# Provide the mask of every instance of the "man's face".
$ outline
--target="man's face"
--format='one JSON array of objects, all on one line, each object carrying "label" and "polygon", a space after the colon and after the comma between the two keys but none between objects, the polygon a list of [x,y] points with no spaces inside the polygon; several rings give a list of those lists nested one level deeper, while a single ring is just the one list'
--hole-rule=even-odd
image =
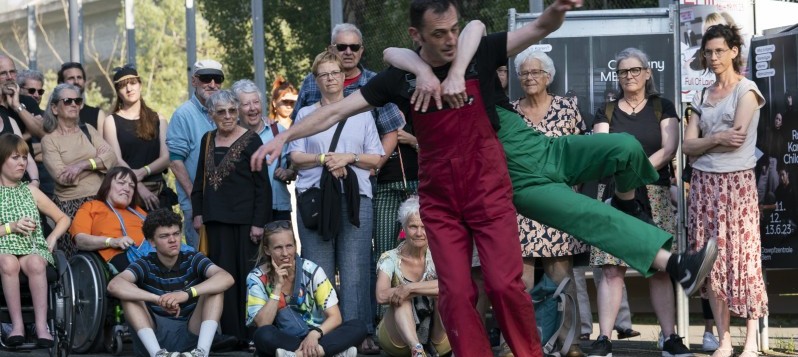
[{"label": "man's face", "polygon": [[[356,33],[350,32],[341,32],[336,36],[332,45],[333,51],[341,57],[343,65],[343,69],[346,73],[357,67],[362,56],[364,49],[362,45],[362,40]],[[352,47],[359,47],[357,51],[353,51]],[[338,47],[345,47],[343,49]]]},{"label": "man's face", "polygon": [[204,104],[211,95],[215,92],[219,90],[224,80],[224,76],[214,75],[194,75],[192,78],[192,85],[195,89],[195,94],[201,101]]},{"label": "man's face", "polygon": [[438,14],[429,9],[423,15],[423,28],[417,28],[411,27],[409,31],[412,38],[421,45],[421,57],[429,64],[434,67],[441,66],[453,61],[456,55],[458,37],[460,33],[460,29],[457,10],[454,6],[450,6],[445,12]]},{"label": "man's face", "polygon": [[158,255],[169,258],[177,256],[179,254],[181,245],[181,227],[176,225],[172,226],[156,228],[151,242],[155,248]]},{"label": "man's face", "polygon": [[0,84],[16,83],[17,73],[14,62],[12,60],[6,57],[0,57]]},{"label": "man's face", "polygon": [[85,82],[85,77],[84,79],[83,72],[78,68],[71,68],[63,71],[64,82],[77,86],[81,90],[81,94],[84,90]]},{"label": "man's face", "polygon": [[42,97],[44,93],[42,89],[43,83],[35,79],[29,78],[25,80],[24,86],[20,90],[20,94],[29,96],[33,98],[39,104],[41,103]]}]

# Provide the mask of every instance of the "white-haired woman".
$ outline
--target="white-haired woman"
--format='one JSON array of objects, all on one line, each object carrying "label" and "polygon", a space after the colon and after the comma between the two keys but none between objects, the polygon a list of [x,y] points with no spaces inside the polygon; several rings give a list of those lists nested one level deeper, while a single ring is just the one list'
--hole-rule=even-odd
[{"label": "white-haired woman", "polygon": [[[236,81],[231,88],[239,100],[238,110],[239,114],[239,125],[258,134],[264,143],[271,141],[278,133],[287,130],[282,124],[278,123],[277,119],[262,115],[262,95],[255,83],[247,79]],[[296,177],[296,171],[290,168],[287,150],[284,150],[284,155],[268,166],[268,172],[271,179],[272,197],[272,220],[291,220],[291,198],[286,184]]]},{"label": "white-haired woman", "polygon": [[[627,48],[616,55],[617,71],[621,94],[617,101],[608,103],[597,110],[593,133],[627,133],[633,135],[641,144],[651,164],[658,171],[659,179],[639,189],[636,197],[649,212],[654,224],[667,232],[675,234],[676,218],[669,191],[671,174],[670,163],[675,154],[678,143],[678,115],[672,102],[659,96],[655,86],[647,55],[637,48]],[[600,335],[595,344],[603,346],[611,346],[609,340],[622,298],[625,273],[628,267],[625,262],[594,247],[591,253],[591,265],[602,268],[603,277],[598,286],[598,307]],[[649,281],[651,301],[665,340],[662,353],[676,356],[689,355],[690,351],[675,333],[675,301],[672,283],[666,272],[656,272]],[[599,199],[609,198],[605,185],[600,185]]]},{"label": "white-haired woman", "polygon": [[377,335],[382,351],[391,356],[425,356],[425,347],[441,355],[448,353],[451,348],[441,321],[437,305],[438,285],[437,276],[428,245],[427,237],[419,212],[420,208],[418,196],[411,196],[399,207],[398,220],[406,234],[405,240],[396,248],[382,254],[378,262],[377,274],[376,293],[378,303],[389,306],[378,328]]}]

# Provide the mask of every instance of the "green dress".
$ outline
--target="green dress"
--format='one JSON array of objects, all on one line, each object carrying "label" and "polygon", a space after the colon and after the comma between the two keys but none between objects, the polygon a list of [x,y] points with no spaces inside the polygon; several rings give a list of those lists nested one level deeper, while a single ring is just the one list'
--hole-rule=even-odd
[{"label": "green dress", "polygon": [[[17,186],[13,187],[0,186],[0,223],[4,224],[18,221],[21,217],[29,217],[39,222],[39,212],[34,198],[27,184],[20,182]],[[17,233],[13,233],[0,237],[0,254],[9,254],[17,256],[22,256],[32,254],[38,254],[51,264],[55,263],[52,255],[47,246],[40,224],[37,224],[36,229],[28,236]]]}]

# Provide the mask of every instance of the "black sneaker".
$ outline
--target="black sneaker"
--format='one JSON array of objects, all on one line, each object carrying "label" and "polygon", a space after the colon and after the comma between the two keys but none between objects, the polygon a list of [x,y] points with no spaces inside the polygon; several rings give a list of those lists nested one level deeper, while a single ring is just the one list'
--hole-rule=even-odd
[{"label": "black sneaker", "polygon": [[642,221],[651,225],[655,225],[650,215],[644,211],[641,203],[636,199],[630,201],[628,205],[634,205],[634,208],[625,207],[625,208],[618,204],[618,197],[614,197],[609,199],[611,206],[625,213],[641,220]]},{"label": "black sneaker", "polygon": [[607,336],[601,335],[595,342],[591,344],[591,349],[587,356],[588,357],[612,357],[612,344]]},{"label": "black sneaker", "polygon": [[701,288],[717,257],[717,242],[713,239],[709,239],[703,248],[699,251],[693,254],[683,253],[675,257],[676,264],[666,269],[671,277],[682,285],[686,295],[690,296]]},{"label": "black sneaker", "polygon": [[687,347],[683,343],[681,337],[676,334],[671,334],[669,339],[664,342],[662,353],[662,357],[692,357],[693,355]]}]

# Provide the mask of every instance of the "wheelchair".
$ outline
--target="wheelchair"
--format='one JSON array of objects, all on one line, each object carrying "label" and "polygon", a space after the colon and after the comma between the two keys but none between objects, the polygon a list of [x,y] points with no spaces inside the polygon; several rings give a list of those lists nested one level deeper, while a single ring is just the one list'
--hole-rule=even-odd
[{"label": "wheelchair", "polygon": [[77,315],[74,321],[75,331],[72,341],[72,350],[78,353],[103,352],[118,356],[123,350],[123,341],[130,336],[129,330],[124,322],[121,306],[118,300],[109,296],[105,290],[113,275],[108,265],[97,252],[79,251],[70,259],[70,267],[75,277],[75,310]]},{"label": "wheelchair", "polygon": [[[48,264],[46,274],[48,285],[48,305],[47,318],[50,331],[53,337],[54,344],[49,350],[49,355],[53,357],[67,357],[71,352],[75,313],[74,308],[74,284],[73,275],[65,255],[62,251],[56,250],[53,254],[56,263],[55,267]],[[13,351],[22,351],[36,349],[35,340],[35,332],[29,328],[34,322],[34,315],[27,277],[20,271],[20,290],[23,321],[26,326],[27,341],[20,346],[12,347],[5,345],[6,332],[2,332],[3,337],[0,341],[0,350]],[[10,324],[10,314],[4,296],[0,294],[0,322],[4,324]]]}]

